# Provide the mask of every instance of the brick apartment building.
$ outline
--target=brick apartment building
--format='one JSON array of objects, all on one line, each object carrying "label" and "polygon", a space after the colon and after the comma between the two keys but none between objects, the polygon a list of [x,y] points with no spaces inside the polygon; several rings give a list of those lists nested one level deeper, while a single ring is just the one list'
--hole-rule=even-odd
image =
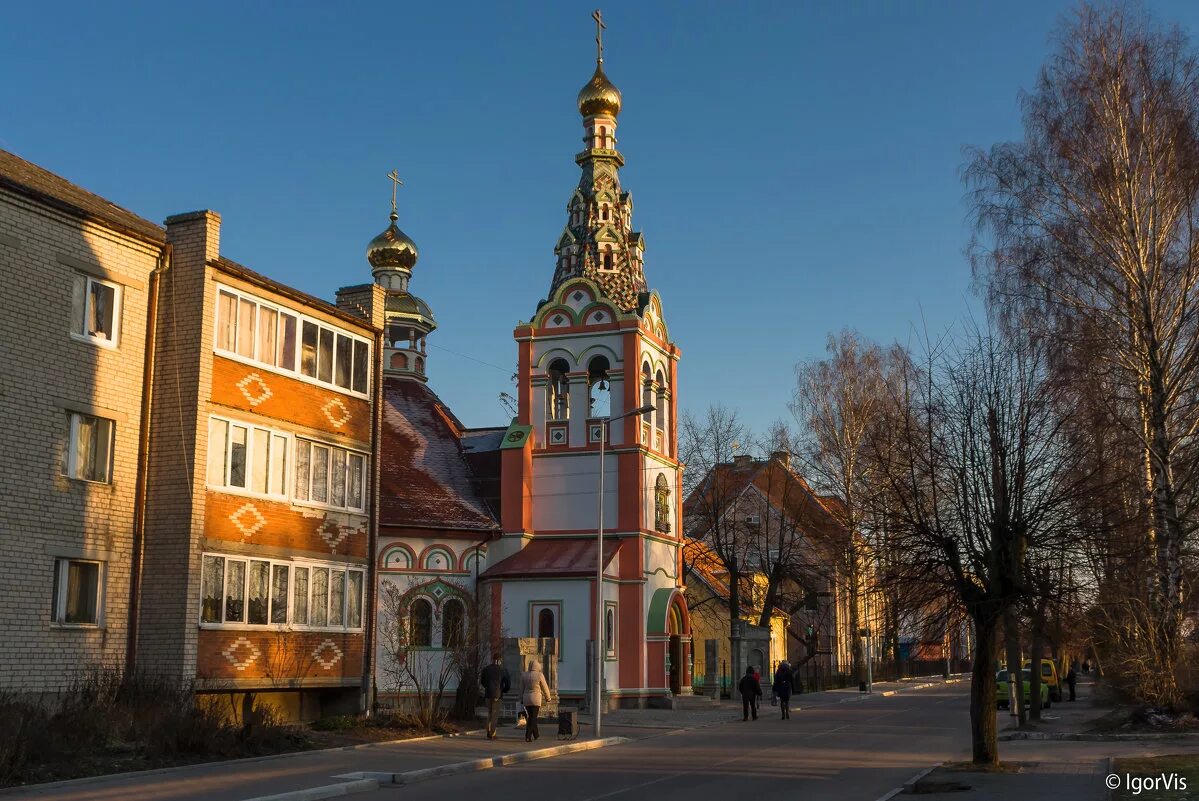
[{"label": "brick apartment building", "polygon": [[152,275],[165,256],[165,230],[5,151],[0,151],[0,262],[5,288],[0,297],[0,345],[6,368],[0,372],[0,409],[5,423],[0,442],[0,548],[0,629],[6,646],[0,653],[0,688],[53,692],[69,680],[69,673],[80,664],[121,665],[127,660],[132,562],[144,486],[139,483],[139,461],[144,457],[143,388],[147,368],[147,316]]},{"label": "brick apartment building", "polygon": [[202,693],[255,693],[293,717],[310,717],[362,708],[369,688],[377,496],[377,442],[383,288],[369,285],[343,290],[336,306],[271,280],[220,256],[220,216],[209,211],[178,215],[157,226],[16,157],[0,151],[0,264],[9,286],[1,316],[10,366],[0,383],[10,457],[0,469],[0,587],[0,631],[12,645],[0,659],[0,689],[54,691],[68,685],[79,668],[97,665],[139,669],[191,683]]}]

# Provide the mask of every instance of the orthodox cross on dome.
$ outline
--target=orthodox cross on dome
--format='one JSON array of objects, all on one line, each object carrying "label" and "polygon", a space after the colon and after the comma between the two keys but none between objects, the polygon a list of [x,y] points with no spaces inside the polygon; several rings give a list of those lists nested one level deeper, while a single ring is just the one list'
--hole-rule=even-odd
[{"label": "orthodox cross on dome", "polygon": [[398,187],[403,185],[403,181],[398,177],[398,170],[393,169],[386,177],[393,182],[391,205],[391,209],[392,215],[398,216],[397,209],[397,193]]},{"label": "orthodox cross on dome", "polygon": [[600,9],[597,9],[593,12],[592,17],[596,23],[597,63],[603,63],[602,51],[603,47],[602,42],[602,31],[607,28],[602,19],[602,13]]}]

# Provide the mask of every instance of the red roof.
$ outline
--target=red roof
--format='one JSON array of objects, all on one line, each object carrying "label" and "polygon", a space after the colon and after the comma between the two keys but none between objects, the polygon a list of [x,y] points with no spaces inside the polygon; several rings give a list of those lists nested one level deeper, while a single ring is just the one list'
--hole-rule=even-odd
[{"label": "red roof", "polygon": [[[482,574],[482,578],[515,578],[538,577],[594,576],[597,572],[596,559],[596,544],[594,538],[584,539],[540,538],[534,537],[526,547],[504,560],[490,567]],[[608,566],[620,546],[620,541],[613,538],[604,541],[604,567]]]},{"label": "red roof", "polygon": [[464,451],[461,425],[433,391],[421,381],[390,377],[383,379],[383,422],[381,436],[381,524],[385,526],[404,526],[493,531],[498,529],[497,521],[485,501]]}]

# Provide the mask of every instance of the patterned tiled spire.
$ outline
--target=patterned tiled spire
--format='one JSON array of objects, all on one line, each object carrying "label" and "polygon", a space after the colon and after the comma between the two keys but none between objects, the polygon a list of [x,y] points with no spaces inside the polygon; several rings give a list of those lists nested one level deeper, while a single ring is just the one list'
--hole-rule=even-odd
[{"label": "patterned tiled spire", "polygon": [[641,234],[631,230],[632,196],[621,189],[618,169],[624,165],[623,157],[616,149],[615,131],[621,106],[620,93],[604,74],[602,55],[597,60],[596,73],[579,93],[578,106],[583,118],[585,148],[575,159],[582,169],[580,181],[567,206],[568,222],[556,245],[557,266],[550,290],[550,296],[568,279],[583,275],[597,283],[609,300],[624,311],[638,311],[642,294],[648,291],[643,271],[644,240]]}]

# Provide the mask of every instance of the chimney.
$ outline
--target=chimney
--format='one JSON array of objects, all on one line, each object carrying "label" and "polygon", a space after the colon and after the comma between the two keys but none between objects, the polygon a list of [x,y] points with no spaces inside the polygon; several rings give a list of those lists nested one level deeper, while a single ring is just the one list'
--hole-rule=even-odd
[{"label": "chimney", "polygon": [[790,453],[785,450],[779,450],[773,452],[771,455],[771,460],[779,462],[783,466],[789,468],[790,460]]},{"label": "chimney", "polygon": [[739,468],[746,468],[750,467],[753,461],[753,457],[747,454],[743,455],[739,454],[740,455],[734,455],[733,462],[734,467]]},{"label": "chimney", "polygon": [[176,262],[197,262],[201,270],[206,263],[219,258],[221,216],[216,212],[208,209],[169,216],[165,221],[167,232],[167,240],[174,248]]}]

